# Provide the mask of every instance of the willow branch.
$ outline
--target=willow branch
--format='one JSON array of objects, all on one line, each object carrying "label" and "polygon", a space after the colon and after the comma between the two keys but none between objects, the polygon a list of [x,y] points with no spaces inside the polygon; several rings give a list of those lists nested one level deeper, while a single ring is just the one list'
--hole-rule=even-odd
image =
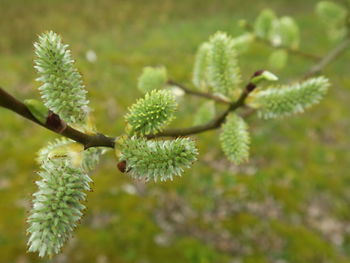
[{"label": "willow branch", "polygon": [[320,61],[310,68],[310,70],[305,74],[305,78],[307,78],[311,76],[319,73],[326,67],[334,61],[344,53],[350,45],[350,36],[348,36],[333,49],[320,60]]},{"label": "willow branch", "polygon": [[247,23],[245,26],[246,29],[251,33],[253,33],[256,41],[270,47],[270,48],[277,49],[281,49],[286,51],[291,54],[310,60],[315,61],[317,61],[321,58],[313,54],[305,52],[299,49],[294,49],[290,47],[284,45],[280,45],[276,46],[271,43],[272,42],[255,34],[254,33],[253,27],[252,25]]},{"label": "willow branch", "polygon": [[230,104],[228,108],[222,113],[207,123],[202,125],[199,125],[187,128],[171,129],[155,134],[148,135],[147,138],[152,139],[150,138],[165,137],[178,137],[192,135],[219,128],[224,122],[228,114],[233,111],[243,106],[244,106],[245,100],[249,94],[256,86],[250,83],[249,83],[241,94],[236,102]]},{"label": "willow branch", "polygon": [[258,36],[255,36],[255,39],[259,42],[269,46],[270,47],[276,49],[281,49],[286,51],[291,54],[304,58],[309,60],[316,61],[320,59],[321,58],[313,54],[305,52],[299,49],[294,49],[287,46],[283,45],[274,46],[271,42]]},{"label": "willow branch", "polygon": [[185,92],[186,94],[196,96],[213,100],[220,103],[230,104],[230,101],[222,97],[216,96],[210,93],[207,93],[194,90],[188,88],[183,85],[172,80],[168,80],[167,84],[168,83],[170,85],[175,86],[179,88]]},{"label": "willow branch", "polygon": [[109,137],[103,134],[98,133],[89,135],[75,129],[67,125],[60,131],[51,126],[47,124],[42,123],[34,117],[25,104],[15,98],[0,87],[0,107],[6,108],[31,121],[45,128],[63,136],[71,139],[84,145],[85,149],[92,147],[107,147],[114,148],[114,138]]}]

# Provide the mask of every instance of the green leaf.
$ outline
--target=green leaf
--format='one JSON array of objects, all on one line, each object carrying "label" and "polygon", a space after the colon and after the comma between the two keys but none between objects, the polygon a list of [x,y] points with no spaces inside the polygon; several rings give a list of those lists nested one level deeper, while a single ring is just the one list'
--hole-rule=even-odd
[{"label": "green leaf", "polygon": [[200,106],[195,114],[194,121],[194,125],[198,125],[203,124],[209,121],[214,118],[215,114],[215,102],[213,101],[208,101],[206,102],[205,102]]},{"label": "green leaf", "polygon": [[170,91],[166,90],[153,90],[145,95],[145,97],[139,100],[129,108],[129,113],[125,117],[127,122],[130,126],[131,129],[130,132],[132,134],[144,135],[158,132],[173,119],[174,112],[177,108],[177,104],[175,98]]},{"label": "green leaf", "polygon": [[300,34],[298,25],[296,23],[293,18],[286,16],[282,17],[279,21],[280,24],[279,28],[282,42],[282,45],[287,46],[293,49],[297,49],[299,47],[300,39]]},{"label": "green leaf", "polygon": [[225,96],[232,99],[237,97],[240,93],[241,75],[236,56],[236,52],[234,48],[234,44],[231,38],[225,33],[218,32],[210,38],[210,44],[211,48],[208,54],[209,77],[210,83],[212,87],[214,92]]},{"label": "green leaf", "polygon": [[157,90],[162,89],[165,85],[167,81],[167,73],[165,67],[160,67],[156,68],[150,67],[145,67],[141,75],[138,80],[138,88],[141,92],[145,93],[149,92],[153,90]]},{"label": "green leaf", "polygon": [[286,50],[280,49],[279,50],[273,51],[270,55],[268,61],[270,67],[274,70],[279,70],[284,68],[285,67],[288,60],[288,53]]},{"label": "green leaf", "polygon": [[270,33],[272,29],[273,23],[276,19],[276,15],[275,14],[272,10],[268,9],[263,9],[257,18],[254,25],[254,31],[256,35],[264,39],[268,39],[270,35]]},{"label": "green leaf", "polygon": [[28,100],[24,100],[24,104],[26,105],[28,109],[32,114],[40,123],[45,124],[48,116],[49,112],[48,108],[40,101],[33,99],[26,99]]},{"label": "green leaf", "polygon": [[220,136],[221,147],[228,159],[237,165],[243,162],[248,160],[249,156],[249,152],[250,138],[247,125],[243,119],[239,116],[235,114],[231,113],[228,117],[222,128]]},{"label": "green leaf", "polygon": [[34,44],[36,56],[35,67],[39,75],[38,82],[39,80],[42,84],[39,88],[42,98],[46,107],[60,116],[60,118],[68,123],[81,125],[85,125],[86,119],[89,111],[88,104],[89,102],[86,97],[87,92],[83,84],[81,76],[74,65],[74,61],[71,56],[70,50],[68,50],[68,45],[63,44],[60,36],[53,32],[50,31],[39,36],[39,41]]},{"label": "green leaf", "polygon": [[328,79],[321,77],[312,78],[305,81],[304,82],[282,87],[273,87],[262,91],[258,91],[252,94],[247,103],[252,107],[257,108],[259,117],[266,119],[273,118],[278,118],[295,114],[300,113],[318,103],[325,95],[330,85]]},{"label": "green leaf", "polygon": [[120,162],[126,161],[126,170],[132,177],[139,178],[145,178],[149,180],[159,181],[172,180],[174,176],[180,176],[185,168],[189,168],[196,159],[198,152],[193,141],[188,138],[180,138],[173,140],[168,140],[164,141],[158,140],[148,140],[144,138],[139,138],[133,137],[129,139],[125,139],[120,145],[121,149]]},{"label": "green leaf", "polygon": [[207,80],[208,72],[208,53],[210,49],[210,44],[206,42],[199,47],[195,57],[195,59],[193,71],[193,76],[192,81],[195,87],[196,87],[201,90],[207,91],[208,89],[208,78]]}]

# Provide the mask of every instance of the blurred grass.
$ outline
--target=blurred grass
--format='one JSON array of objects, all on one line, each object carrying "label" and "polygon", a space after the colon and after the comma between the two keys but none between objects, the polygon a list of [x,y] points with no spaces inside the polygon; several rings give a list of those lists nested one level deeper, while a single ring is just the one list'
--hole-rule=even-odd
[{"label": "blurred grass", "polygon": [[[348,53],[324,72],[331,79],[333,86],[325,100],[319,105],[303,114],[284,121],[264,121],[253,118],[249,120],[252,132],[252,158],[249,163],[238,168],[226,162],[218,146],[216,130],[199,136],[200,161],[182,177],[170,182],[141,186],[117,170],[111,152],[106,155],[94,175],[94,192],[90,193],[87,213],[73,240],[64,250],[63,255],[53,262],[303,262],[350,262],[350,214],[349,210],[350,156],[349,57]],[[198,45],[216,31],[221,29],[235,36],[241,32],[237,25],[238,19],[252,20],[263,7],[272,7],[281,15],[294,15],[301,27],[303,36],[302,49],[317,54],[323,54],[333,45],[326,40],[324,31],[313,12],[315,1],[246,1],[172,0],[128,1],[36,0],[0,0],[0,85],[20,98],[39,97],[33,67],[33,44],[38,34],[46,30],[53,30],[61,34],[65,42],[69,43],[78,66],[83,75],[95,113],[98,129],[113,136],[122,132],[124,124],[123,116],[127,108],[140,94],[135,87],[138,76],[145,65],[165,65],[172,79],[190,85],[193,56]],[[54,135],[1,108],[0,116],[0,262],[50,262],[25,253],[25,220],[36,178],[35,152]],[[157,220],[157,212],[171,206],[175,196],[181,197],[197,216],[189,220],[191,226],[206,231],[219,232],[218,228],[228,232],[240,246],[237,253],[230,253],[215,242],[205,241],[189,231],[171,238],[169,242],[159,242],[157,238],[163,231]],[[265,66],[270,49],[257,44],[252,51],[241,56],[240,61],[246,79],[252,72]],[[283,71],[277,73],[283,82],[294,81],[310,66],[309,62],[293,57]],[[193,98],[185,98],[174,125],[183,126],[192,124],[192,113],[201,101]],[[233,213],[228,213],[213,222],[203,216],[219,209],[222,202],[229,204],[228,208],[240,207]],[[98,56],[94,64],[87,61],[85,53],[92,49]],[[253,213],[250,206],[259,206],[262,212]],[[315,208],[319,213],[312,217]]]}]

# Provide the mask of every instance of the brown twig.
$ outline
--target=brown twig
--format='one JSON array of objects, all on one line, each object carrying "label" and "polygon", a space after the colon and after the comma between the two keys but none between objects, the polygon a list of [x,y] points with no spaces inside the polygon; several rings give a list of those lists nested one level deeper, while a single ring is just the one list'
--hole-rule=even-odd
[{"label": "brown twig", "polygon": [[256,35],[254,33],[254,29],[252,25],[248,23],[245,24],[245,29],[254,34],[255,39],[255,40],[259,41],[258,42],[275,49],[282,49],[286,51],[291,54],[301,57],[302,57],[309,60],[316,61],[320,59],[320,57],[316,55],[309,53],[303,51],[299,49],[294,49],[290,47],[284,45],[280,45],[276,46],[270,41],[269,40]]},{"label": "brown twig", "polygon": [[272,48],[277,49],[281,49],[286,51],[291,54],[301,57],[302,57],[309,60],[316,61],[320,59],[321,58],[317,56],[310,53],[305,52],[299,49],[294,49],[287,46],[283,45],[274,46],[270,41],[255,35],[255,39],[260,43],[262,43]]},{"label": "brown twig", "polygon": [[245,100],[251,91],[255,88],[255,84],[249,83],[241,94],[236,102],[230,104],[228,108],[222,113],[207,123],[202,125],[199,125],[187,128],[171,129],[155,134],[148,135],[147,138],[152,139],[150,138],[163,137],[178,137],[192,135],[219,128],[224,122],[227,116],[230,112],[234,111],[240,107],[244,106]]},{"label": "brown twig", "polygon": [[347,37],[341,42],[333,49],[321,59],[320,60],[320,61],[310,68],[310,70],[306,73],[304,77],[307,78],[311,76],[315,75],[319,73],[327,66],[335,60],[342,54],[345,52],[350,45],[350,37]]},{"label": "brown twig", "polygon": [[230,101],[222,97],[216,96],[210,93],[207,93],[194,90],[190,89],[179,83],[169,79],[167,83],[170,85],[175,86],[179,88],[189,95],[192,95],[209,99],[213,100],[220,103],[230,104]]},{"label": "brown twig", "polygon": [[[0,87],[0,106],[8,109],[26,118],[43,127],[61,135],[71,139],[84,145],[85,149],[92,147],[107,147],[114,148],[115,144],[113,138],[100,133],[92,134],[86,134],[67,125],[62,130],[58,130],[51,126],[47,123],[43,124],[32,115],[27,106],[12,96]],[[187,94],[214,100],[215,101],[221,103],[229,104],[229,107],[222,113],[209,122],[208,123],[187,128],[169,129],[154,135],[152,134],[147,136],[148,138],[167,137],[178,137],[192,135],[219,128],[224,122],[229,113],[245,105],[245,100],[255,86],[250,83],[248,84],[237,101],[232,103],[222,98],[209,93],[205,93],[189,89],[182,85],[172,80],[168,80],[168,84],[176,86],[182,89]],[[304,77],[309,77],[318,73],[331,63],[335,61],[350,45],[350,37],[348,36],[337,46],[333,49],[308,70]],[[316,56],[296,50],[287,50],[305,57],[315,59]],[[247,114],[243,113],[243,118],[255,111],[249,110]]]},{"label": "brown twig", "polygon": [[42,123],[34,117],[25,104],[15,98],[0,87],[0,106],[6,108],[31,121],[43,127],[61,135],[71,139],[84,145],[85,149],[92,147],[107,147],[114,148],[114,138],[110,137],[104,135],[99,133],[90,135],[77,130],[69,126],[65,126],[63,130],[59,131],[50,125]]}]

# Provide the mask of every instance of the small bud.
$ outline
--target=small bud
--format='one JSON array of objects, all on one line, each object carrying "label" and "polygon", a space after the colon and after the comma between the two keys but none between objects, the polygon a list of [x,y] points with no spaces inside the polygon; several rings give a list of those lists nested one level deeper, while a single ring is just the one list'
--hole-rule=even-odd
[{"label": "small bud", "polygon": [[50,110],[46,120],[46,125],[51,129],[56,132],[60,133],[64,131],[67,126],[67,125],[64,121],[60,119],[59,115],[58,115],[51,111]]},{"label": "small bud", "polygon": [[45,124],[47,118],[49,114],[49,111],[47,107],[40,101],[33,99],[26,99],[28,100],[24,100],[24,104],[28,107],[27,108],[31,113],[40,123]]},{"label": "small bud", "polygon": [[117,165],[118,168],[120,172],[125,173],[126,171],[126,161],[120,161]]},{"label": "small bud", "polygon": [[264,70],[260,70],[256,72],[253,75],[252,80],[251,78],[251,83],[256,85],[261,83],[263,81],[277,81],[278,79],[278,77],[272,73],[268,71]]}]

